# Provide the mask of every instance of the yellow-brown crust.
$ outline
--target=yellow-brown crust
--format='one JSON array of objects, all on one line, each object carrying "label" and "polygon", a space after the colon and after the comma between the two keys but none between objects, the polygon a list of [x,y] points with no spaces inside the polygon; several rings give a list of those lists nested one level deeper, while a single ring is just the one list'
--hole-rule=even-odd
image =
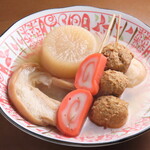
[{"label": "yellow-brown crust", "polygon": [[128,48],[125,47],[125,46],[118,43],[117,44],[115,43],[111,43],[104,47],[104,48],[102,52],[105,57],[107,57],[106,71],[108,69],[110,69],[123,72],[124,73],[126,72],[130,64],[133,57],[134,57],[133,55]]},{"label": "yellow-brown crust", "polygon": [[125,89],[126,88],[128,87],[129,81],[126,75],[125,75],[121,72],[113,70],[105,70],[100,82],[100,90],[99,95],[109,95],[120,96],[123,92]]},{"label": "yellow-brown crust", "polygon": [[102,126],[112,128],[119,128],[125,124],[127,120],[128,116],[128,110],[127,106],[128,106],[127,102],[124,101],[116,97],[112,96],[101,96],[103,97],[99,97],[94,103],[91,109],[90,114],[90,119],[95,123],[100,126]]}]

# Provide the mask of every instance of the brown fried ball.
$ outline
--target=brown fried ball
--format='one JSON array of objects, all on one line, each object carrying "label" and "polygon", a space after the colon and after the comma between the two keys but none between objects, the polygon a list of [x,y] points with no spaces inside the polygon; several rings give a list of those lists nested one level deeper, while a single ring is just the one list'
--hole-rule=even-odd
[{"label": "brown fried ball", "polygon": [[103,48],[102,53],[105,57],[107,57],[106,71],[108,69],[110,69],[123,72],[124,73],[126,72],[130,64],[133,57],[133,55],[128,48],[125,47],[125,46],[118,43],[117,44],[115,43],[111,43],[109,44]]},{"label": "brown fried ball", "polygon": [[127,89],[129,82],[129,81],[126,75],[125,75],[121,72],[113,70],[105,70],[100,82],[100,90],[98,94],[99,95],[109,95],[120,96],[122,94],[126,87]]},{"label": "brown fried ball", "polygon": [[90,113],[90,117],[91,121],[92,121],[96,124],[100,126],[102,126],[112,128],[119,128],[125,124],[127,120],[128,114],[128,103],[122,100],[117,97],[111,96],[101,96],[95,101],[91,109]]}]

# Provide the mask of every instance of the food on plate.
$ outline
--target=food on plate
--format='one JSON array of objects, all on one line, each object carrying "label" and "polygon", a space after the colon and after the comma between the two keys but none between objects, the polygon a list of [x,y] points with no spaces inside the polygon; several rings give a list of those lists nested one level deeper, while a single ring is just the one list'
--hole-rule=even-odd
[{"label": "food on plate", "polygon": [[8,92],[10,99],[14,105],[21,115],[25,117],[26,119],[35,124],[44,126],[47,125],[51,125],[55,126],[56,124],[56,113],[60,104],[60,102],[54,99],[49,97],[46,95],[36,87],[38,83],[39,84],[42,84],[48,86],[46,87],[51,86],[52,82],[52,78],[50,74],[43,71],[43,70],[38,64],[28,63],[20,66],[13,74],[10,79],[8,87]]},{"label": "food on plate", "polygon": [[124,45],[117,43],[111,43],[107,45],[103,48],[102,53],[107,59],[106,69],[110,69],[123,72],[124,73],[126,72],[134,56],[133,55],[128,48],[127,49]]},{"label": "food on plate", "polygon": [[75,87],[78,89],[69,93],[62,101],[62,102],[59,107],[57,114],[57,126],[59,130],[63,133],[68,136],[76,136],[78,135],[87,116],[87,114],[91,106],[93,99],[92,95],[98,94],[100,78],[102,77],[106,63],[107,60],[106,57],[99,53],[88,55],[81,63],[77,71],[75,79]]},{"label": "food on plate", "polygon": [[114,13],[112,18],[106,34],[97,52],[97,53],[92,54],[86,57],[81,63],[77,71],[75,78],[75,87],[78,88],[82,88],[90,91],[92,95],[96,95],[99,89],[99,83],[104,71],[107,60],[105,56],[102,54],[101,53],[102,50],[107,38],[110,33],[112,27],[115,20],[115,15]]},{"label": "food on plate", "polygon": [[127,120],[128,116],[128,103],[124,101],[117,97],[111,96],[102,96],[95,100],[95,101],[91,109],[90,113],[90,117],[91,121],[92,121],[97,124],[97,125],[106,127],[111,128],[119,128],[125,124]]},{"label": "food on plate", "polygon": [[[98,125],[113,128],[118,128],[122,126],[126,123],[128,116],[128,103],[118,98],[128,86],[132,87],[142,82],[145,77],[146,73],[145,69],[141,63],[135,59],[133,59],[133,54],[124,46],[118,43],[121,16],[119,16],[118,26],[118,30],[115,43],[110,43],[104,47],[112,28],[115,18],[115,13],[113,16],[107,32],[100,47],[97,38],[90,32],[82,27],[69,25],[57,27],[48,33],[42,44],[42,49],[40,48],[36,51],[37,53],[28,54],[28,63],[21,62],[20,66],[13,74],[9,82],[8,91],[9,96],[12,102],[21,115],[34,124],[45,126],[48,125],[56,126],[61,132],[67,136],[77,136],[80,132],[93,102],[93,95],[98,98],[94,103],[90,112],[90,119]],[[32,62],[37,62],[40,64],[36,64]]]},{"label": "food on plate", "polygon": [[80,88],[85,89],[91,92],[92,95],[96,95],[99,90],[99,83],[104,71],[104,70],[107,60],[105,56],[99,53],[95,53],[95,54],[90,55],[84,59],[84,60],[80,65],[77,71],[75,79],[75,86],[76,88]]},{"label": "food on plate", "polygon": [[75,77],[76,72],[79,65],[87,56],[98,51],[98,45],[97,40],[93,34],[87,30],[83,28],[78,26],[66,25],[67,26],[62,26],[55,28],[47,34],[47,35],[43,42],[43,48],[41,52],[41,63],[43,67],[53,75],[62,78],[71,78]]},{"label": "food on plate", "polygon": [[101,79],[100,84],[100,89],[99,94],[102,95],[109,95],[120,96],[123,92],[125,89],[126,88],[128,87],[129,81],[126,75],[125,75],[121,72],[113,70],[109,70],[111,69],[104,71],[104,73]]},{"label": "food on plate", "polygon": [[129,81],[129,87],[133,87],[137,85],[143,81],[145,79],[146,75],[146,70],[143,64],[138,60],[134,58],[133,58],[129,67],[126,73],[124,74],[128,77]]},{"label": "food on plate", "polygon": [[78,89],[69,93],[62,101],[59,107],[57,114],[57,128],[64,134],[68,136],[77,136],[79,133],[81,129],[92,103],[93,99],[92,95],[94,95],[98,93],[99,87],[100,78],[101,78],[107,61],[106,57],[99,53],[95,53],[86,57],[81,63],[77,71],[75,79],[75,87]]},{"label": "food on plate", "polygon": [[93,98],[91,94],[88,90],[82,89],[78,89],[71,92],[65,96],[60,105],[57,114],[57,128],[64,134],[68,136],[72,136],[73,137],[78,135],[87,116],[89,110],[93,101]]}]

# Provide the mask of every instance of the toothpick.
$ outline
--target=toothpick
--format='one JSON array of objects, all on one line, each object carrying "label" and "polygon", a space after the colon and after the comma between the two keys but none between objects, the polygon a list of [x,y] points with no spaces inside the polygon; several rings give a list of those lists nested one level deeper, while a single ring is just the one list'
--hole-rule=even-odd
[{"label": "toothpick", "polygon": [[111,30],[112,26],[114,22],[115,18],[116,15],[114,13],[113,16],[111,20],[110,24],[106,33],[101,45],[99,51],[100,54],[107,40]]},{"label": "toothpick", "polygon": [[121,16],[119,13],[118,20],[118,25],[116,35],[116,44],[118,44],[119,37],[120,29]]}]

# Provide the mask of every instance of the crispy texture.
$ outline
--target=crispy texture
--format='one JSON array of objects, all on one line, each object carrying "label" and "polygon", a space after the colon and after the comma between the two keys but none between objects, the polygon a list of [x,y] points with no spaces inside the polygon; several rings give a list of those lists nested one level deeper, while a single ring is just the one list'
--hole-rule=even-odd
[{"label": "crispy texture", "polygon": [[128,48],[125,47],[125,46],[118,43],[117,45],[114,43],[110,43],[112,44],[109,44],[103,48],[102,54],[106,57],[107,57],[106,71],[108,69],[110,69],[123,72],[124,73],[126,72],[130,64],[133,57],[133,55]]},{"label": "crispy texture", "polygon": [[128,114],[128,110],[127,106],[128,106],[127,102],[124,101],[116,97],[112,96],[101,96],[95,101],[91,109],[90,114],[90,119],[95,123],[100,126],[102,126],[112,128],[119,128],[125,124],[127,120]]},{"label": "crispy texture", "polygon": [[104,71],[104,73],[101,79],[100,86],[101,87],[99,93],[99,95],[109,95],[120,96],[123,92],[125,89],[126,88],[128,87],[129,81],[126,75],[125,75],[121,72],[113,70],[106,70],[108,71]]}]

